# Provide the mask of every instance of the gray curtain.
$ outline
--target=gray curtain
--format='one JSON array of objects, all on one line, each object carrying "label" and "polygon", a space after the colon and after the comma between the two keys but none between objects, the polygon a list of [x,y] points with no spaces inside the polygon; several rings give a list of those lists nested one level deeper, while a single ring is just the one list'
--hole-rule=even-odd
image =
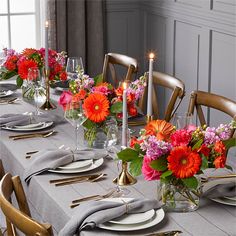
[{"label": "gray curtain", "polygon": [[105,4],[104,0],[49,0],[47,10],[48,17],[50,21],[51,29],[49,33],[49,39],[50,47],[58,51],[66,51],[69,56],[81,56],[85,67],[85,72],[91,76],[94,76],[102,72],[102,69],[104,57],[104,34]]}]

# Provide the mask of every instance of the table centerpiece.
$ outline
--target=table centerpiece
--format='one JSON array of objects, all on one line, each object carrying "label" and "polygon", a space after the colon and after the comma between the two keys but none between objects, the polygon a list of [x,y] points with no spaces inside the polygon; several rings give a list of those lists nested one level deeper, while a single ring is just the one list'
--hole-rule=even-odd
[{"label": "table centerpiece", "polygon": [[[34,99],[34,93],[33,86],[30,86],[30,82],[28,79],[28,69],[39,69],[41,76],[45,76],[44,74],[45,60],[45,48],[38,49],[30,48],[26,48],[20,53],[19,53],[12,49],[6,49],[6,60],[0,70],[0,80],[6,80],[16,76],[16,83],[18,87],[22,87],[23,93],[23,97],[30,99]],[[49,49],[48,57],[49,71],[50,71],[49,76],[49,81],[59,80],[63,80],[63,81],[67,79],[67,75],[65,71],[65,60],[66,54],[65,52],[57,53],[56,51]]]},{"label": "table centerpiece", "polygon": [[179,212],[196,210],[199,205],[199,199],[201,192],[201,183],[198,177],[207,168],[232,168],[226,165],[226,159],[227,149],[232,146],[236,146],[236,142],[235,138],[230,138],[233,130],[236,126],[235,120],[225,125],[222,124],[218,127],[198,127],[190,125],[184,129],[176,129],[172,124],[162,120],[153,120],[146,125],[140,132],[140,136],[131,138],[130,147],[117,153],[119,159],[130,162],[130,172],[133,176],[137,176],[142,173],[145,179],[149,181],[154,180],[159,180],[160,185],[158,189],[158,197],[165,205],[166,209]]},{"label": "table centerpiece", "polygon": [[[81,101],[87,120],[83,123],[84,131],[84,137],[90,147],[104,148],[107,145],[111,145],[106,142],[110,139],[106,136],[110,133],[111,129],[117,133],[117,122],[120,123],[122,119],[122,108],[123,94],[124,90],[122,86],[119,86],[116,90],[110,83],[104,82],[101,75],[91,78],[87,74],[79,75],[78,73],[78,78],[69,82],[69,90],[62,93],[59,100],[59,103],[65,111],[67,104],[72,101]],[[130,83],[126,91],[127,93],[127,112],[130,117],[134,117],[138,115],[138,111],[136,103],[143,93],[146,82],[145,76],[141,76],[140,78]],[[105,143],[97,146],[96,141],[103,142]],[[111,138],[112,140],[114,135],[116,139],[118,134],[113,133]]]}]

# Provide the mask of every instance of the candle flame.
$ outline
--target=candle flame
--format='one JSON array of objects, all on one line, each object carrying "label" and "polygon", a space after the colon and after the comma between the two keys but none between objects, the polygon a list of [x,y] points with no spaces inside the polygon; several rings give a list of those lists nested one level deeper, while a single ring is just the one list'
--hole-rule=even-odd
[{"label": "candle flame", "polygon": [[123,82],[122,87],[123,85],[123,89],[127,89],[128,85],[127,82]]},{"label": "candle flame", "polygon": [[47,20],[45,23],[45,27],[49,27],[49,22]]},{"label": "candle flame", "polygon": [[155,55],[154,53],[150,53],[149,55],[149,59],[154,59]]}]

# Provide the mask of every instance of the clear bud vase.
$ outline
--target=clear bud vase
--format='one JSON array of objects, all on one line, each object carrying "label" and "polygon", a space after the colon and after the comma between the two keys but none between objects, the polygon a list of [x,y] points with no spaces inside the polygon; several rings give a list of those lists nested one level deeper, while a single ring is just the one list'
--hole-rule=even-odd
[{"label": "clear bud vase", "polygon": [[162,201],[165,210],[175,212],[189,212],[197,210],[199,206],[200,201],[201,187],[200,181],[197,189],[191,189],[186,187],[182,185],[174,185],[170,183],[164,183],[160,181],[158,181],[157,194],[158,200]]},{"label": "clear bud vase", "polygon": [[22,93],[23,99],[30,100],[34,100],[34,97],[35,91],[34,87],[28,80],[24,80],[23,83],[22,87],[21,85],[22,91]]}]

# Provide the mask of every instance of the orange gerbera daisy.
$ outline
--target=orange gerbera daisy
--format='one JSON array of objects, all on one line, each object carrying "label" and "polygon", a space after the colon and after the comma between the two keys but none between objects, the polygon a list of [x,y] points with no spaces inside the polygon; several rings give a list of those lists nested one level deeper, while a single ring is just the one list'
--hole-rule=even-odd
[{"label": "orange gerbera daisy", "polygon": [[23,50],[22,55],[24,55],[24,56],[28,57],[37,52],[37,50],[32,48],[27,48]]},{"label": "orange gerbera daisy", "polygon": [[174,176],[178,178],[188,178],[193,176],[200,170],[201,162],[201,158],[198,153],[192,151],[190,147],[182,146],[180,146],[173,149],[170,154],[167,158],[168,162],[168,169],[172,171]]},{"label": "orange gerbera daisy", "polygon": [[84,103],[83,107],[86,113],[86,116],[92,121],[97,123],[98,122],[104,121],[109,114],[109,102],[106,96],[102,94],[98,93],[92,93],[94,94],[90,94],[84,101]]},{"label": "orange gerbera daisy", "polygon": [[150,122],[145,126],[146,134],[148,135],[152,135],[156,136],[159,140],[165,140],[167,141],[174,130],[174,126],[173,125],[169,123],[164,120],[154,120]]}]

